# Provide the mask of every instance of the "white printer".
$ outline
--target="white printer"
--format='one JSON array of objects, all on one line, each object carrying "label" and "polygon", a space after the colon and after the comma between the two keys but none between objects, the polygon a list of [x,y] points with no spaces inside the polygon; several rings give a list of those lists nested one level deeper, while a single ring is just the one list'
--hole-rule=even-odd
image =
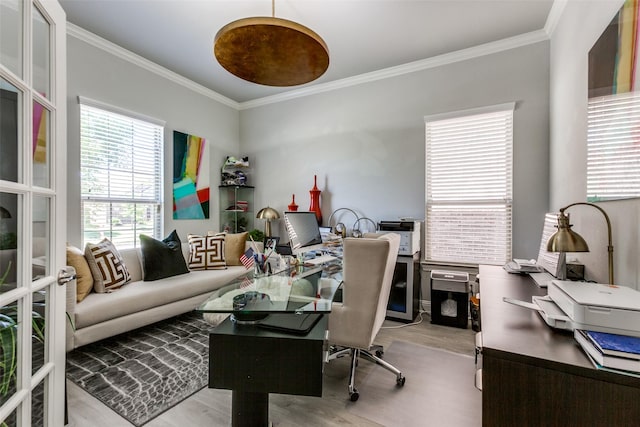
[{"label": "white printer", "polygon": [[407,255],[411,256],[420,250],[420,221],[404,221],[379,221],[377,234],[391,233],[392,232],[400,235],[401,239],[400,242],[399,255]]},{"label": "white printer", "polygon": [[555,328],[571,330],[580,329],[640,337],[640,292],[628,287],[595,283],[554,280],[548,284],[548,294],[542,297],[534,296],[531,303],[505,298],[504,301],[538,311],[548,325]]}]

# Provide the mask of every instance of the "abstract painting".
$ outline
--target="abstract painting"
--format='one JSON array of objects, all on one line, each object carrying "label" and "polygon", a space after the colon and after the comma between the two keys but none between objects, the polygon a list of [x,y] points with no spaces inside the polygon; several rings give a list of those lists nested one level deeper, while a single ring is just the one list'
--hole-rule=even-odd
[{"label": "abstract painting", "polygon": [[204,138],[180,132],[174,130],[173,201],[173,219],[208,219],[210,215],[209,210],[210,193],[209,174],[209,151],[207,142]]}]

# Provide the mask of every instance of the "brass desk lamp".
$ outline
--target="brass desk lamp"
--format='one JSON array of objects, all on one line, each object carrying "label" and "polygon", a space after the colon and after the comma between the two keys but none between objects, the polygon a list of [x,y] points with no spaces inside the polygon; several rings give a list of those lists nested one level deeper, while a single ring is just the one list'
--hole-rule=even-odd
[{"label": "brass desk lamp", "polygon": [[569,223],[569,215],[564,213],[568,208],[577,205],[584,205],[593,207],[599,210],[604,216],[607,224],[608,238],[608,258],[609,284],[614,284],[613,246],[612,241],[612,236],[610,219],[604,210],[595,204],[584,202],[577,202],[560,209],[560,213],[558,217],[558,231],[551,236],[547,243],[547,250],[551,252],[589,252],[589,248],[585,240],[577,233],[571,230],[572,224]]},{"label": "brass desk lamp", "polygon": [[274,209],[268,206],[259,211],[256,217],[259,219],[265,219],[265,237],[272,237],[271,230],[271,221],[280,218],[279,213]]}]

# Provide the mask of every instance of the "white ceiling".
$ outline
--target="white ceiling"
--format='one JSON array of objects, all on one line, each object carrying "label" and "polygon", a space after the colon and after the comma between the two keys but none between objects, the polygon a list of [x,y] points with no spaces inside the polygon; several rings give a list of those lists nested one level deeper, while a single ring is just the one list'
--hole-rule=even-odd
[{"label": "white ceiling", "polygon": [[295,21],[312,29],[324,39],[330,50],[330,65],[326,73],[315,81],[302,86],[283,88],[268,87],[244,81],[230,74],[219,65],[213,55],[213,40],[218,30],[231,21],[252,16],[271,16],[271,0],[58,0],[66,12],[68,21],[82,28],[237,102],[244,102],[410,63],[543,29],[554,0],[275,0],[275,16]]}]

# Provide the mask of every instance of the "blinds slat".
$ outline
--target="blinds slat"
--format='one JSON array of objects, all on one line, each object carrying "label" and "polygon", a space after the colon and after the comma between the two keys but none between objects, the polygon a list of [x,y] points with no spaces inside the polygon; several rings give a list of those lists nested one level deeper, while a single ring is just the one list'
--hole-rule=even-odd
[{"label": "blinds slat", "polygon": [[589,201],[608,200],[619,198],[640,197],[640,97],[634,93],[623,93],[589,99],[588,116],[587,157],[587,195]]},{"label": "blinds slat", "polygon": [[81,191],[84,241],[95,241],[107,237],[119,246],[136,246],[141,233],[149,234],[157,238],[161,236],[163,204],[163,127],[157,124],[81,104],[80,130],[81,134]]},{"label": "blinds slat", "polygon": [[503,264],[511,259],[512,147],[512,110],[497,112],[429,122],[425,122],[426,146],[426,260],[442,262]]}]

